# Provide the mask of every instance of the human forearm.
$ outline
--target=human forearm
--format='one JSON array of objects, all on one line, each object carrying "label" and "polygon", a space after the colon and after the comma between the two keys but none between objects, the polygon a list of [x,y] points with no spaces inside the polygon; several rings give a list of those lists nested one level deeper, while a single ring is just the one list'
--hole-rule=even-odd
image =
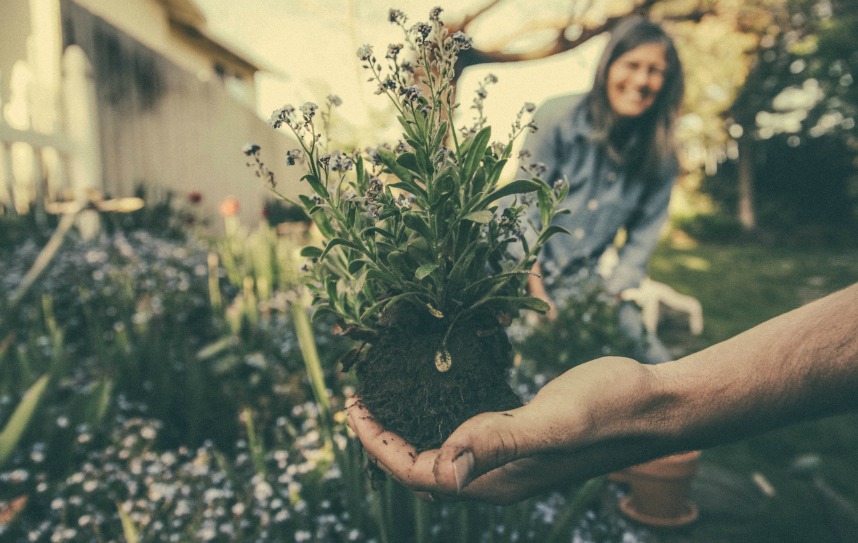
[{"label": "human forearm", "polygon": [[650,368],[663,387],[664,415],[673,423],[665,428],[667,437],[672,437],[684,448],[697,448],[740,438],[805,419],[831,415],[858,408],[858,284],[766,322],[731,339],[677,361]]},{"label": "human forearm", "polygon": [[[625,359],[605,358],[572,369],[545,386],[529,405],[506,414],[487,414],[471,420],[481,425],[462,428],[443,446],[435,469],[443,488],[454,488],[449,464],[470,450],[475,458],[472,474],[459,480],[470,480],[474,474],[488,473],[482,484],[526,480],[528,484],[510,485],[522,492],[512,498],[521,498],[565,480],[578,480],[667,454],[733,441],[805,418],[818,417],[858,408],[858,284],[824,299],[767,322],[728,341],[679,360],[649,367]],[[517,458],[529,459],[512,471],[491,472],[491,468]],[[506,433],[502,446],[478,436]]]}]

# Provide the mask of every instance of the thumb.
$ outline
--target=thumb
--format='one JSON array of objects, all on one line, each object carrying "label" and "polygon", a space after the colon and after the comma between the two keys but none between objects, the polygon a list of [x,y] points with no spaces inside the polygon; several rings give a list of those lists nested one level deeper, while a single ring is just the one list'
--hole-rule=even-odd
[{"label": "thumb", "polygon": [[472,481],[481,475],[528,454],[527,447],[523,446],[526,435],[520,422],[519,409],[505,412],[480,414],[470,419],[457,428],[439,449],[434,465],[434,474],[436,482],[440,488],[449,493],[458,493]]}]

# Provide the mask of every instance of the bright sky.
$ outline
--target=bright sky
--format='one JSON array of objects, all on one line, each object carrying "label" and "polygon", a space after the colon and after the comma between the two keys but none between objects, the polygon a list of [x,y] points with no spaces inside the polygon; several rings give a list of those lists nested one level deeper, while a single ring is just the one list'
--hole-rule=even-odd
[{"label": "bright sky", "polygon": [[[344,102],[339,111],[358,125],[367,124],[369,111],[386,111],[387,98],[373,94],[374,85],[366,82],[368,75],[361,69],[355,53],[359,46],[367,42],[383,52],[389,43],[402,42],[401,31],[387,21],[388,8],[394,6],[404,11],[411,22],[425,20],[432,6],[443,7],[442,19],[456,20],[469,9],[484,4],[482,0],[395,0],[331,0],[194,0],[207,17],[209,30],[280,74],[259,74],[257,82],[260,115],[267,117],[270,112],[286,103],[298,105],[306,101],[321,103],[328,94],[338,94]],[[490,72],[496,74],[501,81],[489,88],[486,110],[490,124],[498,127],[496,134],[505,134],[516,113],[524,102],[540,103],[548,97],[567,92],[582,91],[589,87],[591,67],[603,44],[600,39],[591,44],[549,60],[472,68],[460,80],[458,96],[466,113],[477,82]],[[505,21],[520,22],[523,12],[499,14],[491,23],[500,31]],[[527,4],[523,3],[514,9],[527,10]],[[478,37],[496,34],[482,31]]]}]

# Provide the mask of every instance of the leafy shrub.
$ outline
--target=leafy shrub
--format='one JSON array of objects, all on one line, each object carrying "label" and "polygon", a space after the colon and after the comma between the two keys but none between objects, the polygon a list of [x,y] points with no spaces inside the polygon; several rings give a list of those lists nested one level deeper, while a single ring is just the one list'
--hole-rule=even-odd
[{"label": "leafy shrub", "polygon": [[[166,422],[162,436],[166,444],[196,445],[207,439],[228,448],[239,433],[238,412],[242,406],[252,406],[265,420],[307,398],[309,389],[305,380],[292,378],[302,374],[303,365],[293,327],[286,313],[285,293],[268,290],[265,299],[241,286],[245,278],[238,278],[239,285],[232,284],[207,243],[193,239],[181,241],[156,237],[143,230],[110,233],[88,242],[71,234],[34,288],[4,325],[5,348],[0,351],[0,394],[10,409],[0,408],[0,428],[23,392],[41,375],[50,374],[49,399],[28,430],[27,443],[38,437],[52,450],[46,451],[58,474],[68,467],[63,452],[68,437],[54,423],[60,416],[68,420],[66,427],[96,424],[118,395],[147,406],[147,415]],[[29,239],[10,251],[10,257],[0,261],[0,289],[12,291],[37,256],[41,246]],[[336,357],[337,349],[333,346],[324,352]],[[219,299],[220,307],[212,305],[212,297]]]},{"label": "leafy shrub", "polygon": [[542,320],[535,326],[521,330],[516,334],[519,338],[515,345],[522,358],[521,369],[528,376],[542,375],[551,378],[575,366],[600,357],[612,355],[633,356],[636,344],[619,330],[618,303],[615,298],[607,294],[599,281],[592,279],[584,279],[571,283],[563,297],[557,297],[564,302],[558,308],[558,317],[553,321]]}]

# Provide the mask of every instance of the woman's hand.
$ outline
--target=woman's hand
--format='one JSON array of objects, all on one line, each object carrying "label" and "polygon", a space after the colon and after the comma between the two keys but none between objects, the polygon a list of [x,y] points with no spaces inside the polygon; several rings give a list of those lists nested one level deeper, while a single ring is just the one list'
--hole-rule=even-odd
[{"label": "woman's hand", "polygon": [[543,282],[541,267],[539,263],[535,263],[531,269],[531,273],[528,277],[527,285],[530,295],[546,302],[551,308],[544,314],[544,318],[551,322],[555,321],[558,316],[558,310],[556,305],[548,294]]}]

